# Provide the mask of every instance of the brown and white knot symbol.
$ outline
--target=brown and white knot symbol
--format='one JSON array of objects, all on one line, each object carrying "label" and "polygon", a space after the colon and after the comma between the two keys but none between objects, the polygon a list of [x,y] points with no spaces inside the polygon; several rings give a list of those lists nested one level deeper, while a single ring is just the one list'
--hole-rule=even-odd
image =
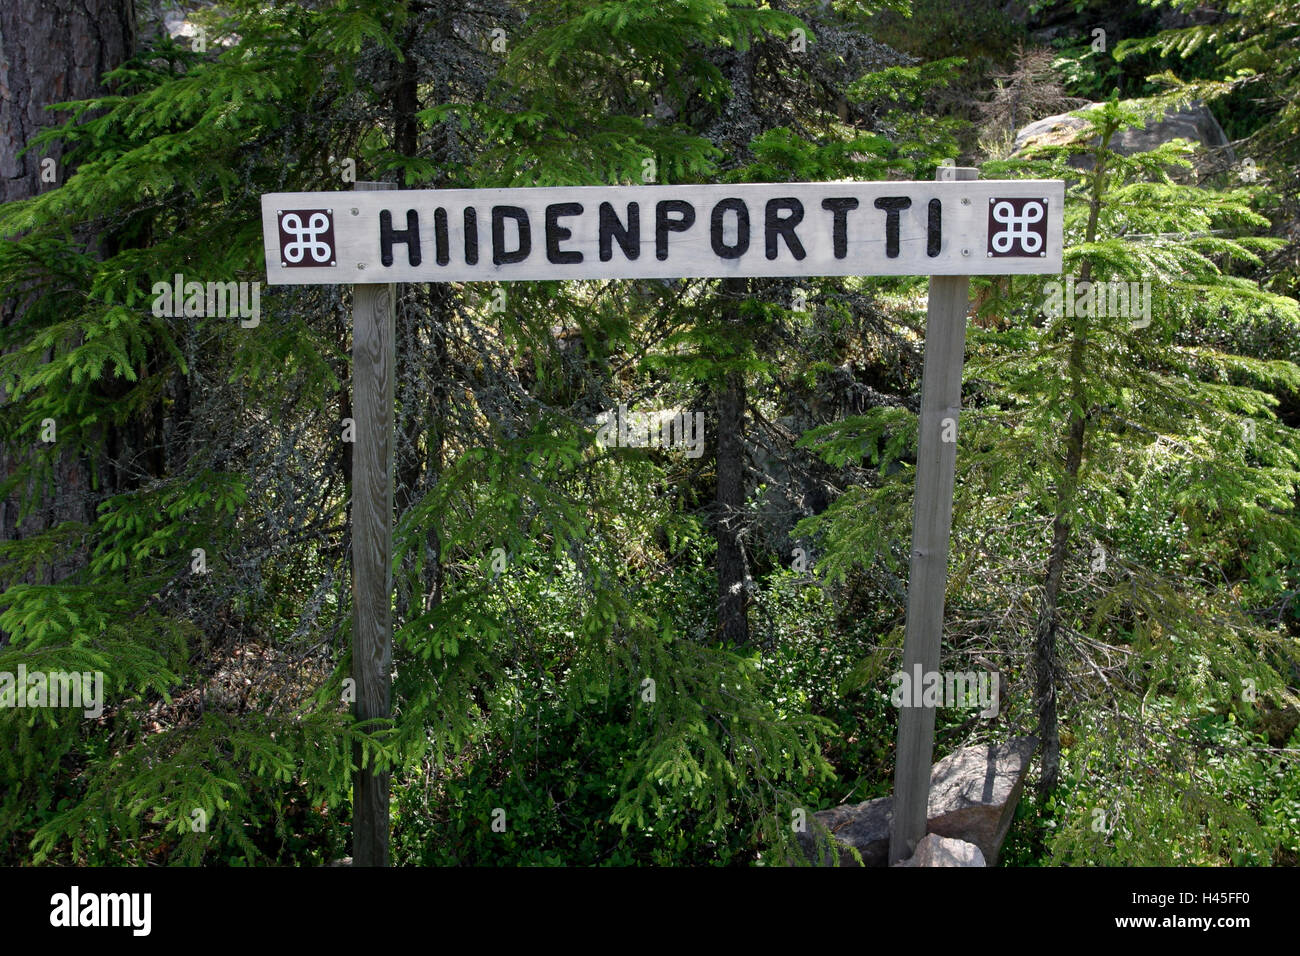
[{"label": "brown and white knot symbol", "polygon": [[1013,199],[993,198],[990,201],[987,256],[992,257],[1015,256],[1045,256],[1047,231],[1047,200],[1034,198]]},{"label": "brown and white knot symbol", "polygon": [[278,210],[278,219],[282,267],[335,266],[335,258],[332,210]]}]

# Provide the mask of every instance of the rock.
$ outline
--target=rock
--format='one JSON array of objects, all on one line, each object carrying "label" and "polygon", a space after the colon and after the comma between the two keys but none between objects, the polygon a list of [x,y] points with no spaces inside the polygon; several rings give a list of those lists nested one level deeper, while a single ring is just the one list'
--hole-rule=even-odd
[{"label": "rock", "polygon": [[[1148,122],[1144,129],[1133,128],[1119,131],[1112,138],[1109,146],[1124,156],[1146,151],[1175,138],[1186,139],[1207,149],[1221,152],[1221,159],[1229,164],[1235,162],[1235,155],[1222,128],[1206,106],[1198,101],[1180,109],[1167,112],[1162,120]],[[1015,154],[1033,146],[1062,144],[1073,139],[1077,132],[1088,125],[1083,119],[1068,113],[1047,117],[1025,126],[1017,132],[1013,147]],[[1077,156],[1071,158],[1071,165],[1081,169],[1091,168],[1091,162],[1087,157]]]},{"label": "rock", "polygon": [[163,25],[170,37],[174,39],[181,38],[189,39],[198,35],[198,28],[186,18],[184,14],[172,11],[165,14],[163,20]]},{"label": "rock", "polygon": [[983,867],[987,866],[985,858],[979,847],[966,841],[944,837],[931,833],[921,839],[912,857],[894,865],[904,867]]},{"label": "rock", "polygon": [[831,853],[832,845],[839,850],[839,866],[854,866],[858,865],[846,847],[854,847],[862,856],[863,865],[870,867],[887,866],[893,797],[881,797],[855,805],[843,805],[816,812],[813,816],[815,822],[808,832],[799,834],[799,838],[809,859],[822,866],[835,866]]},{"label": "rock", "polygon": [[972,747],[954,752],[933,767],[930,784],[927,832],[963,840],[977,845],[990,866],[995,865],[1000,848],[1010,828],[1032,757],[1038,743],[1037,738],[1021,737],[1002,744]]},{"label": "rock", "polygon": [[1125,155],[1150,150],[1163,143],[1176,138],[1182,138],[1210,149],[1226,149],[1229,161],[1236,161],[1226,134],[1211,112],[1203,103],[1197,102],[1178,110],[1166,113],[1162,120],[1148,124],[1145,129],[1130,129],[1118,132],[1112,142],[1113,149]]},{"label": "rock", "polygon": [[[1019,737],[1005,743],[980,745],[956,751],[932,766],[927,812],[927,832],[975,844],[988,866],[995,865],[1001,845],[1008,833],[1038,739],[1033,737]],[[798,837],[808,858],[821,866],[834,865],[832,852],[838,852],[839,866],[857,865],[848,848],[856,848],[866,866],[887,866],[893,803],[893,797],[881,797],[855,805],[843,805],[816,812],[810,829]]]},{"label": "rock", "polygon": [[1017,131],[1013,144],[1013,152],[1018,153],[1031,147],[1061,145],[1071,141],[1077,132],[1085,128],[1087,124],[1086,120],[1068,113],[1046,117],[1029,124]]}]

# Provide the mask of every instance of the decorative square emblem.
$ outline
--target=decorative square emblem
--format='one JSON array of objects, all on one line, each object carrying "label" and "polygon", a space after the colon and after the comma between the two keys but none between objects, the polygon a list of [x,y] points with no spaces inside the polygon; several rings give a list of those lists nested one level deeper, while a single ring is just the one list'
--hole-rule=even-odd
[{"label": "decorative square emblem", "polygon": [[1048,200],[1044,198],[991,198],[989,204],[987,257],[1045,257],[1048,228]]},{"label": "decorative square emblem", "polygon": [[336,266],[336,259],[332,209],[309,209],[305,210],[277,210],[281,263],[282,267],[305,267]]}]

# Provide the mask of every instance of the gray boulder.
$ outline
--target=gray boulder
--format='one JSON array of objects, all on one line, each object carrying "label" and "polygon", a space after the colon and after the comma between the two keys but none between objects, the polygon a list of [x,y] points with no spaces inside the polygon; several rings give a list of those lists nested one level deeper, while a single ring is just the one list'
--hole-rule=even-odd
[{"label": "gray boulder", "polygon": [[985,858],[979,847],[966,841],[944,837],[931,833],[921,839],[912,857],[894,865],[904,867],[983,867],[987,866]]},{"label": "gray boulder", "polygon": [[882,867],[888,865],[888,853],[893,801],[893,797],[880,797],[855,805],[842,805],[816,812],[807,832],[799,834],[799,839],[809,859],[822,866],[834,866],[837,853],[840,866],[858,866],[848,848],[852,847],[861,854],[863,866]]},{"label": "gray boulder", "polygon": [[[975,844],[989,866],[995,865],[1001,846],[1009,830],[1038,739],[1027,735],[1004,743],[972,746],[950,754],[932,766],[927,812],[927,832]],[[857,865],[849,848],[857,849],[865,866],[887,866],[893,797],[881,797],[855,805],[843,805],[816,812],[808,831],[798,835],[808,859],[822,866],[834,865],[836,855],[841,866]]]},{"label": "gray boulder", "polygon": [[[1228,164],[1235,162],[1235,155],[1221,126],[1203,103],[1197,101],[1181,108],[1167,112],[1162,120],[1148,122],[1145,128],[1121,130],[1112,137],[1110,147],[1124,156],[1146,151],[1176,138],[1181,138],[1221,154],[1221,159]],[[1067,113],[1047,117],[1025,126],[1017,132],[1013,147],[1016,154],[1032,146],[1059,145],[1069,141],[1088,124],[1079,117]],[[1071,165],[1081,169],[1091,168],[1091,163],[1085,156],[1071,158]]]},{"label": "gray boulder", "polygon": [[935,764],[932,770],[927,812],[927,832],[966,841],[977,845],[990,865],[996,864],[999,850],[1009,831],[1038,740],[1032,737],[1021,737],[1002,744],[972,747],[957,751]]}]

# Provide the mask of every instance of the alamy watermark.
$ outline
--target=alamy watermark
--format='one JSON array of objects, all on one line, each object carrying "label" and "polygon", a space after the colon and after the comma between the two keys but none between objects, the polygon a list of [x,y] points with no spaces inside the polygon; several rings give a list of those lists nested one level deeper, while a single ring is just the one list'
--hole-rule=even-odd
[{"label": "alamy watermark", "polygon": [[1054,317],[1117,317],[1134,319],[1131,329],[1145,328],[1151,324],[1151,281],[1102,281],[1078,280],[1073,276],[1067,276],[1064,283],[1052,280],[1043,286],[1044,298],[1041,307],[1043,312]]},{"label": "alamy watermark", "polygon": [[151,313],[156,317],[240,317],[242,328],[256,328],[260,323],[260,282],[213,282],[185,281],[183,274],[176,274],[172,283],[161,281],[154,283],[151,293],[155,296]]},{"label": "alamy watermark", "polygon": [[119,927],[130,928],[134,936],[141,937],[151,935],[151,892],[120,893],[96,892],[83,892],[74,884],[67,893],[57,893],[51,896],[50,925],[57,928],[102,927]]},{"label": "alamy watermark", "polygon": [[1000,707],[999,676],[997,672],[980,671],[952,672],[923,671],[920,664],[915,664],[911,675],[901,670],[893,674],[889,681],[894,685],[891,701],[895,707],[954,707],[964,709],[980,707],[980,717],[989,718],[997,716]]},{"label": "alamy watermark", "polygon": [[103,672],[28,671],[25,665],[19,664],[16,676],[13,672],[0,671],[0,708],[43,708],[48,707],[81,708],[86,718],[97,718],[103,714]]},{"label": "alamy watermark", "polygon": [[645,412],[629,412],[626,403],[601,413],[596,418],[598,426],[595,441],[602,448],[615,447],[682,448],[688,458],[700,458],[704,450],[704,414],[700,412],[691,413],[674,410],[657,410]]}]

